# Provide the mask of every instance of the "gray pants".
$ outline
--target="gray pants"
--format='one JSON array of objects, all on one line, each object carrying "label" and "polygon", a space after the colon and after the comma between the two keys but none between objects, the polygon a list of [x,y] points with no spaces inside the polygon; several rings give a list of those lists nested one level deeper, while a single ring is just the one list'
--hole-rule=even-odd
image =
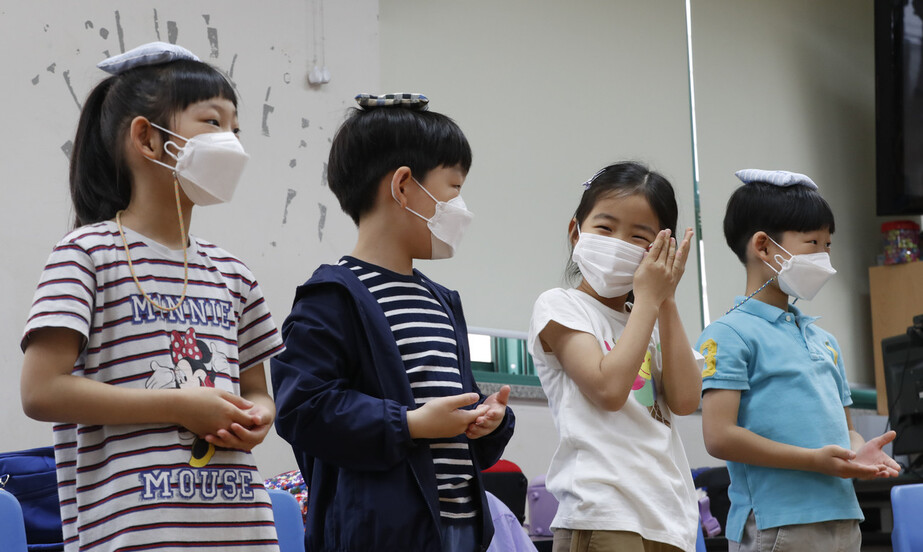
[{"label": "gray pants", "polygon": [[816,551],[833,552],[860,552],[861,538],[858,520],[838,520],[806,524],[792,525],[758,530],[754,514],[751,512],[745,526],[741,543],[729,541],[729,552],[812,552]]}]

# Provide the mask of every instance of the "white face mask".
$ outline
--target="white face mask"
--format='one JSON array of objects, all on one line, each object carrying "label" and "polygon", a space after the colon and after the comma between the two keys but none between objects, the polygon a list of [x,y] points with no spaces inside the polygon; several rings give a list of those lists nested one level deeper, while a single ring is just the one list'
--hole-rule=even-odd
[{"label": "white face mask", "polygon": [[788,295],[805,300],[811,300],[818,293],[821,288],[836,272],[831,263],[829,254],[825,252],[809,254],[792,255],[780,245],[770,238],[781,249],[791,257],[784,260],[781,255],[775,255],[774,259],[781,268],[777,271],[771,264],[765,263],[778,274],[777,279],[781,290]]},{"label": "white face mask", "polygon": [[[460,195],[447,202],[439,201],[414,178],[414,182],[432,199],[437,203],[434,215],[428,219],[410,208],[404,208],[420,218],[426,221],[432,237],[432,259],[443,259],[452,257],[461,241],[466,230],[473,218],[473,214],[469,211]],[[392,197],[400,203],[397,199],[392,188]]]},{"label": "white face mask", "polygon": [[[233,132],[206,132],[187,139],[151,122],[152,126],[186,141],[185,146],[181,147],[171,140],[164,143],[164,152],[176,160],[175,168],[156,160],[152,161],[173,171],[187,197],[194,203],[201,206],[227,202],[231,200],[249,156]],[[170,146],[176,149],[176,153],[170,150]]]},{"label": "white face mask", "polygon": [[633,288],[633,278],[646,250],[641,247],[616,238],[592,234],[582,234],[577,226],[578,240],[573,250],[572,259],[578,266],[584,279],[601,297],[610,298],[625,295]]}]

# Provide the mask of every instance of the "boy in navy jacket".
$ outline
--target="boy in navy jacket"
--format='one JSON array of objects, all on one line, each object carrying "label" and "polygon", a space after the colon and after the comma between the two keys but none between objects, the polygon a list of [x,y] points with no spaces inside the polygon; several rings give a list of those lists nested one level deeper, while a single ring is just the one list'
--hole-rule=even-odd
[{"label": "boy in navy jacket", "polygon": [[459,194],[471,162],[471,150],[461,130],[448,117],[426,110],[428,100],[421,95],[357,96],[360,108],[352,112],[334,137],[328,165],[328,183],[344,210],[359,226],[356,248],[335,265],[322,265],[296,293],[293,309],[282,327],[287,351],[272,361],[271,372],[277,408],[276,431],[291,444],[309,489],[308,520],[305,542],[307,551],[485,551],[494,532],[479,472],[497,461],[513,432],[514,415],[507,406],[508,386],[487,398],[480,394],[471,372],[466,327],[458,294],[432,281],[413,268],[414,258],[450,258],[471,218]]}]

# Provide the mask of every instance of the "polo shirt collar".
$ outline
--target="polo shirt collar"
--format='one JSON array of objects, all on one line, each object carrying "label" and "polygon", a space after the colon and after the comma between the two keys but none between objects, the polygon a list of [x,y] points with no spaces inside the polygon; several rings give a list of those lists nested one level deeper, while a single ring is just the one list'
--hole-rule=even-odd
[{"label": "polo shirt collar", "polygon": [[792,304],[788,304],[788,311],[784,311],[776,307],[760,301],[754,298],[747,300],[745,296],[736,296],[735,303],[744,302],[736,309],[744,312],[764,319],[769,322],[774,323],[781,320],[789,313],[794,315],[799,324],[803,323],[810,323],[815,321],[820,317],[805,316],[797,307]]}]

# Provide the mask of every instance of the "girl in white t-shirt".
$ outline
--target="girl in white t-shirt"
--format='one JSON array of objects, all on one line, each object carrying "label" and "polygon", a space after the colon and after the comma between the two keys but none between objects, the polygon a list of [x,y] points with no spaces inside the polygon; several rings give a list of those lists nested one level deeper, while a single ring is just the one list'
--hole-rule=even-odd
[{"label": "girl in white t-shirt", "polygon": [[555,530],[554,551],[618,550],[623,551],[694,550],[698,518],[695,494],[684,451],[673,417],[696,411],[701,391],[701,369],[683,329],[673,295],[683,273],[693,231],[688,228],[679,245],[673,235],[677,220],[677,207],[672,186],[664,177],[634,162],[622,162],[605,167],[584,184],[586,189],[568,228],[575,266],[570,271],[581,279],[575,288],[546,290],[535,302],[528,345],[549,402],[560,439],[545,482],[560,504],[552,526]]}]

